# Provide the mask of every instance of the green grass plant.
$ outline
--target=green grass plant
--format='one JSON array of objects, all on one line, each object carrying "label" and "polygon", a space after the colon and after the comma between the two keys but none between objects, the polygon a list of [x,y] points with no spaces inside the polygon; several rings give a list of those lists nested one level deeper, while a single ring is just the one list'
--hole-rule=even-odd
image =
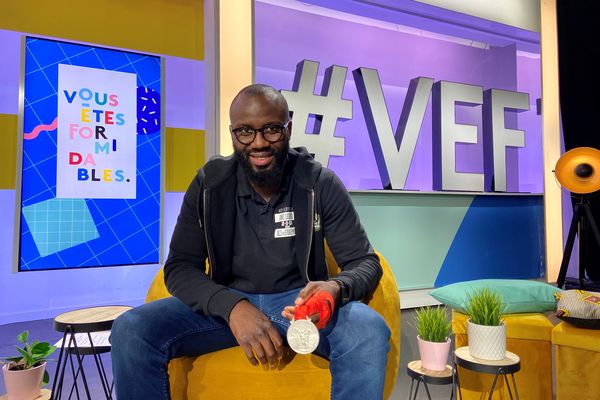
[{"label": "green grass plant", "polygon": [[491,326],[499,326],[502,321],[502,317],[505,311],[506,306],[501,295],[494,290],[487,287],[484,287],[467,295],[467,301],[466,312],[472,323],[480,325]]},{"label": "green grass plant", "polygon": [[442,307],[438,305],[437,307],[423,307],[415,311],[415,327],[419,336],[423,340],[431,342],[437,342],[441,343],[446,342],[451,330],[451,324],[446,315],[446,306]]}]

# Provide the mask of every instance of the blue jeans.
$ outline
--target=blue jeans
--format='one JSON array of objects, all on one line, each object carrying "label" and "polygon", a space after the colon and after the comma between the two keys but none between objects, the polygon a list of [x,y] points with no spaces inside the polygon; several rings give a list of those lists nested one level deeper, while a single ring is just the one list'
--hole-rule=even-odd
[{"label": "blue jeans", "polygon": [[[170,359],[185,356],[196,356],[239,345],[226,322],[218,317],[211,317],[196,313],[176,298],[167,298],[143,305],[121,315],[113,324],[110,340],[112,345],[112,362],[117,398],[121,400],[141,400],[170,399],[167,365]],[[329,358],[332,381],[331,398],[345,400],[358,399],[365,400],[382,399],[390,332],[383,318],[369,307],[360,302],[351,302],[337,310],[326,328],[320,330],[320,342],[316,353]],[[280,315],[284,307],[293,304],[299,289],[275,294],[244,294],[248,300],[268,316],[284,339],[290,322]]]}]

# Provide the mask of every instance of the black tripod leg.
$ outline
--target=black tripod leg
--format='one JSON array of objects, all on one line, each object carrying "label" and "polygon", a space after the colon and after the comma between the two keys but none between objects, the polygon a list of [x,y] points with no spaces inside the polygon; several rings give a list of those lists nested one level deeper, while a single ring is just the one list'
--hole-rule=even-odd
[{"label": "black tripod leg", "polygon": [[582,214],[582,210],[580,206],[576,205],[574,209],[573,215],[565,248],[557,281],[557,287],[562,288],[564,284],[569,263],[577,231],[577,226]]},{"label": "black tripod leg", "polygon": [[588,220],[593,232],[598,245],[600,246],[600,231],[599,231],[594,219],[593,215],[590,209],[589,204],[584,204],[584,209],[588,218]]},{"label": "black tripod leg", "polygon": [[596,242],[600,247],[600,235],[588,201],[582,205],[585,212],[582,216],[582,220],[580,224],[580,261],[579,276],[580,288],[585,289],[585,270],[591,267],[589,260],[589,247],[586,239],[588,234],[590,226]]},{"label": "black tripod leg", "polygon": [[586,207],[585,203],[581,206],[582,208],[581,217],[579,222],[578,233],[577,235],[579,239],[579,273],[578,271],[579,288],[582,289],[584,285],[585,274],[585,270],[587,263],[588,254],[586,238],[587,238],[588,225],[585,211]]}]

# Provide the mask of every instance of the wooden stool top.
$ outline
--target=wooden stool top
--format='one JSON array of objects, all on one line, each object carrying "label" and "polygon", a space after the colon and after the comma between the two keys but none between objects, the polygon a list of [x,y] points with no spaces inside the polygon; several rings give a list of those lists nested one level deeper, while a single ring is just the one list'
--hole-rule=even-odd
[{"label": "wooden stool top", "polygon": [[[49,400],[51,395],[51,391],[48,389],[41,389],[41,395],[34,399],[35,400]],[[8,395],[2,395],[1,397],[0,395],[0,400],[8,400]]]},{"label": "wooden stool top", "polygon": [[422,367],[421,360],[416,360],[408,363],[407,368],[407,372],[410,377],[430,384],[442,385],[447,384],[452,384],[453,380],[453,370],[450,365],[446,365],[445,370],[441,371],[434,371],[426,369]]},{"label": "wooden stool top", "polygon": [[467,345],[458,349],[454,352],[454,356],[456,364],[464,368],[477,372],[493,374],[501,373],[503,374],[519,372],[520,368],[520,360],[519,356],[506,350],[506,357],[501,360],[485,360],[471,356]]},{"label": "wooden stool top", "polygon": [[63,333],[69,327],[74,332],[92,332],[110,330],[115,319],[123,313],[131,309],[131,306],[101,306],[97,307],[84,308],[66,312],[55,317],[54,322],[54,329]]}]

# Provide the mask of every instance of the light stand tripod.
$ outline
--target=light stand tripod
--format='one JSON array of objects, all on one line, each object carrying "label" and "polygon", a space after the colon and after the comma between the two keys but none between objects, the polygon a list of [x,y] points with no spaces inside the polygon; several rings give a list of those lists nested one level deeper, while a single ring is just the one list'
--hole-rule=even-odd
[{"label": "light stand tripod", "polygon": [[564,284],[569,263],[575,239],[576,234],[578,235],[580,248],[579,255],[579,277],[580,287],[583,287],[583,283],[585,278],[585,270],[588,261],[587,252],[585,241],[588,224],[592,229],[596,241],[600,247],[600,233],[596,224],[590,208],[589,199],[587,195],[583,194],[579,197],[579,202],[574,206],[572,219],[557,281],[557,287],[562,288]]},{"label": "light stand tripod", "polygon": [[589,194],[600,191],[600,150],[589,147],[578,147],[568,151],[559,158],[553,171],[559,183],[573,195],[580,195],[579,200],[574,206],[572,219],[557,281],[557,287],[562,288],[565,282],[567,270],[575,240],[575,234],[579,235],[579,287],[583,289],[584,283],[586,266],[589,271],[588,258],[588,250],[586,240],[587,226],[591,227],[596,241],[600,247],[600,234],[592,214],[589,201]]}]

